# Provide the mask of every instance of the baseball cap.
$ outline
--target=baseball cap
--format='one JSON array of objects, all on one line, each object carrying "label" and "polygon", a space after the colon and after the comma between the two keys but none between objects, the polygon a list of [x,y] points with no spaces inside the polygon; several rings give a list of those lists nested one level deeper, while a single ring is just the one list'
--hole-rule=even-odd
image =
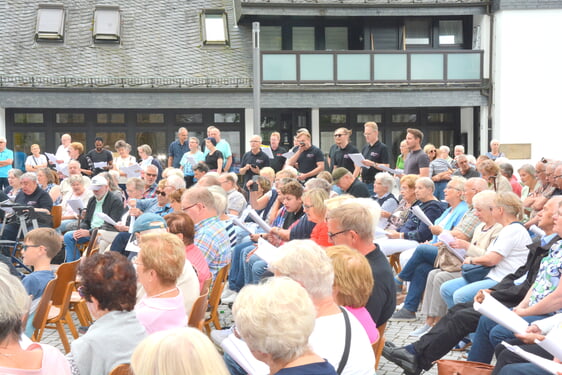
[{"label": "baseball cap", "polygon": [[148,230],[157,229],[167,229],[167,224],[163,217],[153,213],[145,213],[136,218],[133,228],[133,233],[143,232]]},{"label": "baseball cap", "polygon": [[98,175],[92,178],[90,188],[92,190],[97,190],[101,187],[104,186],[108,186],[108,182],[106,178],[102,176]]},{"label": "baseball cap", "polygon": [[332,175],[333,183],[336,184],[338,183],[340,179],[349,173],[350,173],[349,170],[343,167],[337,167],[332,173]]}]

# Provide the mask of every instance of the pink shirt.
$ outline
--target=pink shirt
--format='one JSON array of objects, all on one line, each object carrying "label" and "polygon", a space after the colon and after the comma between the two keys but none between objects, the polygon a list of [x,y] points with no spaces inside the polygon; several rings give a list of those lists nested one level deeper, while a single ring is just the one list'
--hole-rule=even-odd
[{"label": "pink shirt", "polygon": [[0,374],[26,375],[49,375],[53,374],[62,375],[70,375],[71,373],[69,365],[63,354],[56,348],[49,345],[37,343],[33,343],[24,350],[29,351],[34,350],[38,348],[42,349],[43,353],[41,369],[19,369],[4,367],[0,367]]},{"label": "pink shirt", "polygon": [[211,273],[207,262],[203,254],[200,249],[193,244],[192,244],[185,247],[186,260],[189,260],[195,269],[197,274],[200,286],[200,291],[202,290],[203,284],[207,279],[211,278]]},{"label": "pink shirt", "polygon": [[369,339],[372,344],[378,341],[379,337],[379,333],[377,329],[376,325],[369,313],[365,307],[356,308],[345,306],[345,308],[355,316],[359,321],[366,331],[368,335]]},{"label": "pink shirt", "polygon": [[135,311],[137,318],[149,334],[160,331],[176,328],[187,327],[187,317],[184,305],[183,296],[180,289],[177,297],[165,298],[155,298],[145,297],[140,300],[135,307]]}]

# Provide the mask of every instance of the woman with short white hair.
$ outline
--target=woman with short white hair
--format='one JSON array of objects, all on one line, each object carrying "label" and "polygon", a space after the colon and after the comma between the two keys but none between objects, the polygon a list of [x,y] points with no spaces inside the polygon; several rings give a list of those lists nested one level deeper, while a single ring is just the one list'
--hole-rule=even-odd
[{"label": "woman with short white hair", "polygon": [[308,343],[309,338],[313,331],[315,326],[316,309],[305,289],[298,283],[286,277],[274,277],[261,284],[247,286],[241,290],[233,306],[233,314],[237,330],[246,343],[255,357],[268,365],[272,374],[298,374],[302,375],[315,374],[335,375],[336,371],[333,366],[320,356],[313,352]]},{"label": "woman with short white hair", "polygon": [[381,206],[381,218],[378,224],[379,228],[385,228],[388,222],[388,219],[396,209],[398,206],[398,201],[392,192],[394,185],[394,178],[387,172],[380,172],[375,175],[375,180],[373,188],[374,194],[372,198]]}]

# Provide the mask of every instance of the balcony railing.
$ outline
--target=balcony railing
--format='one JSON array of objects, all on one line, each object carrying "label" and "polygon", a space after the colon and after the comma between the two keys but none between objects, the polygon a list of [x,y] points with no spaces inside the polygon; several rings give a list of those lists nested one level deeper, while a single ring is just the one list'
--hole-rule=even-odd
[{"label": "balcony railing", "polygon": [[272,51],[262,52],[262,82],[268,84],[282,83],[287,84],[331,84],[335,85],[358,84],[393,84],[404,85],[424,83],[431,84],[449,84],[456,83],[477,84],[482,82],[483,52],[471,50],[453,51],[342,51],[335,52],[329,51]]}]

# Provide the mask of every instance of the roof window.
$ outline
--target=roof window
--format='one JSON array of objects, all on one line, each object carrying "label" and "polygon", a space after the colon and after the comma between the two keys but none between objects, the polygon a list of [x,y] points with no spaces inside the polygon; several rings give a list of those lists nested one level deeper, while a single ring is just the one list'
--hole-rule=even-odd
[{"label": "roof window", "polygon": [[64,36],[64,26],[65,16],[64,9],[62,4],[40,4],[38,10],[36,28],[36,40],[49,41],[62,41]]},{"label": "roof window", "polygon": [[120,12],[118,6],[107,6],[97,5],[95,9],[94,16],[93,39],[97,42],[119,42],[120,40],[121,29],[120,24]]},{"label": "roof window", "polygon": [[210,9],[202,11],[201,15],[201,22],[203,43],[207,45],[224,45],[229,44],[228,28],[227,23],[227,17],[226,12],[222,9]]}]

